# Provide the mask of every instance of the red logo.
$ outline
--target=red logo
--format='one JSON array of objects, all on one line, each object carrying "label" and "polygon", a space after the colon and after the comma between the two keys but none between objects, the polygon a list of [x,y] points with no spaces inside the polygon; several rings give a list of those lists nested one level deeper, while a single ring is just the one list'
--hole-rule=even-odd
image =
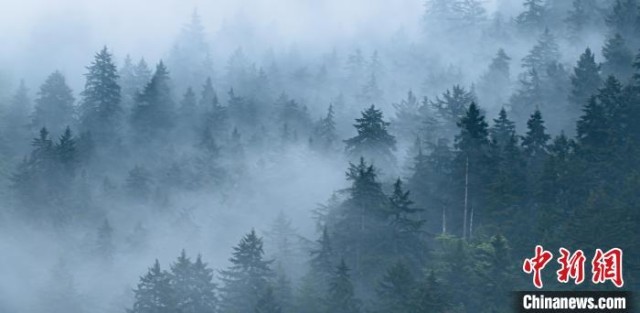
[{"label": "red logo", "polygon": [[[618,288],[622,287],[624,283],[622,273],[622,250],[618,248],[614,248],[604,252],[600,249],[596,249],[594,257],[591,262],[592,270],[592,282],[595,284],[604,283],[609,280]],[[560,269],[556,270],[557,280],[561,283],[567,283],[572,279],[576,285],[582,283],[585,279],[585,268],[586,256],[582,250],[577,250],[573,254],[568,250],[564,248],[559,248],[560,256],[557,261],[560,265]],[[533,273],[533,283],[536,288],[542,288],[543,284],[541,274],[546,265],[553,259],[553,254],[549,251],[544,250],[543,246],[537,245],[535,249],[535,254],[533,258],[524,260],[523,267],[523,271],[528,274]]]}]

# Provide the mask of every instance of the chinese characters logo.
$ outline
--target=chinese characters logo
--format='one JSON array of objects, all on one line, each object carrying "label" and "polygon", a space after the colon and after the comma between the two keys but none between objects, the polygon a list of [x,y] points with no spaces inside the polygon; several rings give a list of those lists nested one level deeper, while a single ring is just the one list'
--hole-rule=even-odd
[{"label": "chinese characters logo", "polygon": [[[604,252],[600,249],[596,249],[595,254],[591,262],[592,282],[595,284],[603,283],[610,281],[618,288],[622,287],[624,283],[622,273],[622,260],[623,254],[621,249],[614,248]],[[560,256],[557,261],[560,265],[560,269],[556,271],[558,281],[562,283],[567,283],[572,279],[576,285],[582,283],[585,279],[585,268],[586,256],[582,250],[578,250],[573,253],[564,248],[559,248]],[[553,259],[553,254],[549,251],[544,250],[543,246],[537,245],[535,249],[535,254],[532,258],[524,260],[523,267],[523,271],[528,274],[533,274],[533,283],[536,288],[542,288],[543,284],[541,274],[546,265]]]}]

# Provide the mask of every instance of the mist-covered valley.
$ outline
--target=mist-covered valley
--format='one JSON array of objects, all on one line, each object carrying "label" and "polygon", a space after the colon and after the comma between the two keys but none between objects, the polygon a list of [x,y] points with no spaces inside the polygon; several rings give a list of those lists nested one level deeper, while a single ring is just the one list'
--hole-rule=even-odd
[{"label": "mist-covered valley", "polygon": [[[531,279],[519,267],[538,244],[555,251],[560,247],[583,250],[589,255],[596,249],[622,248],[625,253],[625,289],[638,290],[640,211],[638,207],[640,127],[640,9],[637,0],[513,1],[442,0],[364,1],[137,1],[33,1],[0,5],[0,82],[0,312],[260,313],[391,312],[510,312],[512,291],[531,289]],[[556,281],[550,269],[543,276],[547,288],[565,290],[585,288]],[[610,290],[615,286],[602,284],[588,287]]]}]

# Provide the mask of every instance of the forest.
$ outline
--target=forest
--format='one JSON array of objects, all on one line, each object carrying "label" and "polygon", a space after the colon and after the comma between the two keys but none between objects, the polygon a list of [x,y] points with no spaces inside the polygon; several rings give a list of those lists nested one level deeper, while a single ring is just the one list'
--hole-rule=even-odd
[{"label": "forest", "polygon": [[[624,290],[640,289],[640,28],[640,0],[509,1],[426,0],[410,18],[418,26],[376,35],[363,30],[352,38],[316,47],[261,40],[244,19],[227,24],[214,37],[206,10],[189,8],[193,14],[178,17],[183,25],[165,51],[154,51],[152,59],[107,44],[92,47],[93,54],[56,64],[25,72],[9,71],[11,60],[0,58],[0,312],[69,313],[331,313],[512,312],[513,291],[534,290],[531,276],[522,271],[523,259],[532,257],[537,244],[559,256],[558,249],[583,250],[589,263],[596,249],[621,248],[624,252]],[[620,290],[611,283],[591,284],[588,265],[585,284],[559,283],[555,260],[543,271],[544,290]],[[221,35],[242,37],[242,41],[219,40]]]}]

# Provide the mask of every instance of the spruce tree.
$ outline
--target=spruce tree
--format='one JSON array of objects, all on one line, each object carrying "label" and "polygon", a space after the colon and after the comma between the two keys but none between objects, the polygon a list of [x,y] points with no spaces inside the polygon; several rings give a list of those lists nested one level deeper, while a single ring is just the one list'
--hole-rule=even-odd
[{"label": "spruce tree", "polygon": [[501,47],[492,60],[487,71],[482,76],[478,85],[478,90],[479,98],[488,103],[493,103],[500,104],[505,103],[508,98],[509,93],[507,91],[511,85],[510,63],[511,59]]},{"label": "spruce tree", "polygon": [[459,85],[455,85],[450,89],[447,90],[442,94],[442,98],[436,96],[436,100],[431,102],[432,107],[434,108],[441,119],[446,123],[448,127],[454,127],[459,120],[463,117],[470,104],[475,101],[475,97],[472,91],[468,91],[463,87]]},{"label": "spruce tree", "polygon": [[362,117],[356,119],[354,126],[358,133],[356,136],[345,140],[347,154],[353,158],[365,157],[379,162],[385,167],[393,166],[395,159],[393,152],[396,148],[396,138],[388,133],[387,128],[390,123],[384,121],[382,111],[377,109],[373,105],[361,113]]},{"label": "spruce tree", "polygon": [[608,27],[610,37],[618,34],[630,43],[633,47],[637,48],[638,40],[638,27],[640,27],[640,20],[638,20],[639,8],[637,0],[616,0],[612,6],[605,20]]},{"label": "spruce tree", "polygon": [[516,17],[516,22],[518,26],[522,31],[529,32],[533,32],[541,29],[544,25],[546,21],[546,9],[543,0],[525,0],[523,4],[525,10]]},{"label": "spruce tree", "polygon": [[169,79],[168,72],[162,61],[160,61],[153,76],[142,92],[138,97],[132,115],[132,125],[136,133],[137,139],[145,142],[150,140],[159,139],[158,136],[162,135],[172,128],[173,124],[174,106],[169,84]]},{"label": "spruce tree", "polygon": [[175,312],[177,308],[176,304],[175,293],[171,285],[171,275],[165,271],[161,269],[157,259],[154,264],[145,275],[141,277],[136,289],[134,289],[134,300],[133,308],[127,312],[132,313],[170,313]]},{"label": "spruce tree", "polygon": [[71,89],[67,86],[65,78],[61,72],[57,71],[48,76],[38,92],[36,100],[31,124],[33,128],[38,129],[45,127],[54,134],[60,134],[64,130],[66,126],[73,124],[74,105],[75,98],[73,97]]},{"label": "spruce tree", "polygon": [[326,301],[327,305],[327,313],[355,313],[360,312],[360,304],[359,300],[355,298],[355,294],[349,273],[349,269],[343,259],[335,269],[335,270],[330,280],[330,284],[328,289]]},{"label": "spruce tree", "polygon": [[117,139],[120,126],[119,124],[122,112],[121,103],[121,88],[118,83],[119,77],[116,66],[112,60],[112,56],[105,46],[102,50],[95,55],[95,58],[91,65],[87,67],[86,81],[84,89],[81,94],[80,123],[82,131],[90,131],[97,140],[104,143],[112,142]]},{"label": "spruce tree", "polygon": [[170,275],[171,279],[171,285],[173,290],[176,303],[176,308],[178,312],[187,313],[203,313],[216,312],[218,300],[215,293],[216,286],[213,282],[213,271],[207,267],[207,264],[203,262],[199,254],[195,262],[192,262],[186,255],[183,249],[181,254],[171,267]]},{"label": "spruce tree", "polygon": [[590,97],[594,95],[600,87],[602,83],[602,80],[599,73],[601,67],[595,62],[593,53],[588,47],[580,57],[571,77],[571,81],[572,87],[569,99],[573,107],[573,112],[577,112],[576,108],[580,108],[587,103]]},{"label": "spruce tree", "polygon": [[407,266],[403,262],[399,262],[388,269],[378,284],[376,289],[377,299],[375,312],[383,313],[404,312],[411,312],[411,305],[413,294],[418,286],[415,281],[413,274]]},{"label": "spruce tree", "polygon": [[608,38],[602,50],[602,54],[605,60],[602,64],[602,73],[605,78],[611,75],[615,76],[622,81],[626,81],[631,78],[632,74],[633,53],[627,45],[626,40],[621,35],[616,33],[616,34]]},{"label": "spruce tree", "polygon": [[7,139],[12,139],[11,145],[4,147],[11,157],[26,153],[30,136],[29,131],[31,105],[31,101],[28,90],[22,79],[18,87],[10,99],[7,106],[0,119],[3,122],[0,126],[0,134]]},{"label": "spruce tree", "polygon": [[282,313],[283,311],[276,298],[274,292],[273,288],[269,286],[262,293],[260,297],[257,302],[254,313]]},{"label": "spruce tree", "polygon": [[590,31],[598,29],[603,23],[602,9],[600,8],[597,0],[572,0],[572,7],[568,13],[564,23],[566,23],[570,33],[571,39],[575,42],[579,41],[585,35]]},{"label": "spruce tree", "polygon": [[545,28],[544,32],[540,36],[534,46],[522,60],[522,67],[526,70],[535,70],[538,74],[542,74],[546,73],[548,66],[558,61],[560,57],[559,47],[554,36],[548,28]]},{"label": "spruce tree", "polygon": [[316,124],[314,132],[313,142],[313,146],[316,147],[319,151],[326,152],[330,152],[334,150],[338,137],[336,133],[336,124],[335,122],[333,105],[330,105],[327,110],[327,115],[319,120]]},{"label": "spruce tree", "polygon": [[546,132],[546,128],[540,111],[536,110],[531,116],[527,123],[527,130],[526,134],[522,139],[522,144],[526,157],[533,159],[544,158],[547,153],[547,143],[551,138]]},{"label": "spruce tree", "polygon": [[254,229],[243,237],[238,245],[233,248],[233,254],[230,260],[232,264],[229,268],[221,272],[221,279],[223,283],[221,290],[221,307],[224,312],[253,312],[257,305],[259,299],[268,286],[273,273],[270,267],[272,261],[264,259],[263,242],[256,234]]}]

